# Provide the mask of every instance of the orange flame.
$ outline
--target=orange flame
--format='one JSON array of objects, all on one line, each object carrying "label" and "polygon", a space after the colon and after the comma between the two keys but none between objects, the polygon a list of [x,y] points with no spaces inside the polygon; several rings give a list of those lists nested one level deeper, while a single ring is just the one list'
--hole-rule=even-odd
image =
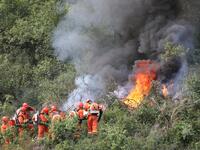
[{"label": "orange flame", "polygon": [[145,96],[149,96],[148,95],[151,89],[152,85],[152,81],[156,79],[156,68],[157,68],[155,63],[149,60],[141,60],[135,62],[136,70],[134,77],[133,75],[133,79],[135,82],[135,87],[133,87],[130,91],[128,95],[124,100],[123,102],[131,108],[137,108],[141,103]]},{"label": "orange flame", "polygon": [[165,98],[168,96],[168,90],[166,85],[164,83],[162,86],[162,93]]}]

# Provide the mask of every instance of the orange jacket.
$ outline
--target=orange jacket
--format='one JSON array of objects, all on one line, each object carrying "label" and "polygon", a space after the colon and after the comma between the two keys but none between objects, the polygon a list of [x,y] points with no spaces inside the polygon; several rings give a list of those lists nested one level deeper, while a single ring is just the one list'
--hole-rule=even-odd
[{"label": "orange jacket", "polygon": [[47,116],[48,115],[43,114],[45,113],[40,113],[39,116],[39,121],[40,119],[39,124],[43,125],[49,122],[49,120]]},{"label": "orange jacket", "polygon": [[15,120],[9,120],[9,125],[10,127],[14,127],[15,125]]},{"label": "orange jacket", "polygon": [[49,117],[52,119],[54,115],[60,115],[59,111],[52,111],[49,113]]},{"label": "orange jacket", "polygon": [[4,134],[8,128],[10,126],[7,124],[2,124],[1,127],[1,133]]},{"label": "orange jacket", "polygon": [[51,114],[51,119],[52,123],[54,123],[62,120],[62,116],[60,115],[59,111],[53,111]]},{"label": "orange jacket", "polygon": [[38,131],[38,139],[43,138],[46,132],[47,134],[49,129],[48,127],[48,124],[47,124],[49,120],[47,115],[43,114],[45,113],[40,113],[39,116]]},{"label": "orange jacket", "polygon": [[91,103],[87,103],[87,101],[84,105],[85,112],[86,111],[88,111],[90,109]]},{"label": "orange jacket", "polygon": [[28,120],[27,114],[25,113],[20,112],[18,116],[18,120],[20,125],[25,124]]},{"label": "orange jacket", "polygon": [[79,109],[78,108],[77,113],[79,119],[84,119],[84,110],[83,109]]},{"label": "orange jacket", "polygon": [[96,115],[100,114],[99,113],[99,105],[96,103],[92,103],[90,106],[89,110],[89,114]]},{"label": "orange jacket", "polygon": [[[9,124],[4,124],[4,122],[1,126],[1,133],[4,135],[8,129],[9,128]],[[10,143],[10,139],[7,137],[5,137],[5,144],[9,144]]]}]

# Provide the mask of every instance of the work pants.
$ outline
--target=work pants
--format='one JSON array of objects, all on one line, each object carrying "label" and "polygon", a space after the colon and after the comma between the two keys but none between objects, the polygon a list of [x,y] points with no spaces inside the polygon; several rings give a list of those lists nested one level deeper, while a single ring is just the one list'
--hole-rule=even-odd
[{"label": "work pants", "polygon": [[88,134],[96,134],[97,133],[98,123],[98,118],[97,114],[91,114],[93,115],[89,115],[88,118],[87,122],[88,130]]}]

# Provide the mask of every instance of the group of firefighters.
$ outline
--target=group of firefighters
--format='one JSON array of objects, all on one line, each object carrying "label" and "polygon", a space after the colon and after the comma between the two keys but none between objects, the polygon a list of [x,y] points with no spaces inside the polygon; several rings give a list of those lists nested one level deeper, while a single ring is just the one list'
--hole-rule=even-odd
[{"label": "group of firefighters", "polygon": [[[9,138],[11,137],[6,135],[8,131],[12,133],[13,131],[13,136],[16,136],[14,130],[16,131],[19,137],[20,138],[23,134],[28,132],[30,135],[34,135],[35,128],[36,126],[37,132],[37,139],[44,139],[42,138],[46,135],[50,135],[49,130],[51,128],[58,122],[72,118],[77,118],[78,122],[77,123],[77,129],[81,129],[82,122],[83,120],[87,120],[87,126],[88,134],[92,135],[97,133],[98,126],[98,122],[99,122],[103,113],[103,105],[92,102],[89,98],[85,103],[79,102],[76,108],[72,111],[68,112],[61,111],[56,107],[58,106],[53,105],[49,107],[46,106],[42,108],[40,112],[36,112],[36,110],[28,104],[27,103],[23,103],[21,107],[17,109],[16,113],[12,119],[6,116],[3,116],[2,119],[1,132],[5,141],[5,145],[11,143],[13,139]],[[30,115],[33,114],[32,116]]]}]

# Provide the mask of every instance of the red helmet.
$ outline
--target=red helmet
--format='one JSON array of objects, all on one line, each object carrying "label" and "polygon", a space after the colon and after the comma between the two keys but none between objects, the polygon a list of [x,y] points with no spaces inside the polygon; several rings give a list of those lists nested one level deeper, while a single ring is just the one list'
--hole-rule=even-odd
[{"label": "red helmet", "polygon": [[20,110],[23,112],[24,112],[28,109],[26,107],[22,106]]},{"label": "red helmet", "polygon": [[83,103],[81,102],[79,102],[78,106],[79,108],[83,108]]},{"label": "red helmet", "polygon": [[91,103],[93,101],[89,99],[88,100],[87,98],[86,103]]},{"label": "red helmet", "polygon": [[49,112],[49,108],[48,107],[44,107],[41,112],[41,113],[45,113],[48,114]]},{"label": "red helmet", "polygon": [[15,119],[14,121],[13,119],[9,121],[9,125],[11,126],[15,126]]},{"label": "red helmet", "polygon": [[57,111],[57,107],[54,105],[51,106],[51,111]]},{"label": "red helmet", "polygon": [[26,103],[24,103],[23,102],[22,107],[28,108],[30,106]]},{"label": "red helmet", "polygon": [[3,116],[2,118],[2,122],[3,122],[7,123],[9,120],[10,119],[6,116]]}]

